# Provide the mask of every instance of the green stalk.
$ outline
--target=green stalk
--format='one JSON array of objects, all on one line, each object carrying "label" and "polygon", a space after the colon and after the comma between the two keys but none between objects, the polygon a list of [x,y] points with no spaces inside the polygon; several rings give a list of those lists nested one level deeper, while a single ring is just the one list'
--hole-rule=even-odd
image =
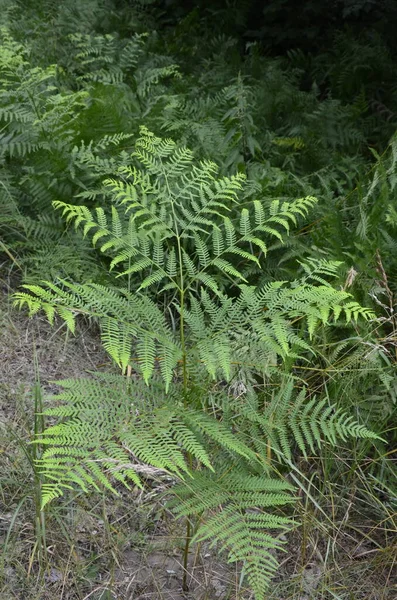
[{"label": "green stalk", "polygon": [[[46,524],[45,512],[42,508],[42,476],[37,465],[37,461],[41,458],[42,452],[41,444],[33,443],[30,448],[34,478],[34,494],[36,547],[41,571],[47,565]],[[40,381],[39,370],[36,352],[34,350],[35,382],[33,390],[34,406],[34,440],[37,441],[39,436],[42,434],[45,428],[45,419],[43,413],[43,401]]]},{"label": "green stalk", "polygon": [[[184,404],[187,407],[187,391],[188,383],[186,357],[186,350],[184,324],[184,308],[185,296],[183,273],[182,256],[180,240],[178,236],[178,253],[180,268],[180,339],[182,351],[183,386]],[[182,588],[184,592],[189,592],[189,587],[187,582],[188,568],[188,562],[191,538],[191,523],[189,517],[186,517],[186,526],[185,541],[183,553],[183,573]],[[190,468],[192,467],[192,457],[189,452],[187,456],[188,463]]]},{"label": "green stalk", "polygon": [[[179,236],[176,216],[174,206],[172,206],[173,210],[178,251],[180,286],[180,339],[182,351],[183,390],[184,402],[185,407],[187,406],[188,388],[187,364],[186,357],[186,346],[184,324],[184,311],[185,299],[184,278],[181,240]],[[187,580],[188,570],[188,562],[191,539],[191,523],[188,517],[186,517],[186,526],[185,541],[183,553],[183,573],[182,588],[184,592],[190,591]],[[192,456],[188,452],[187,458],[190,469],[192,466]]]},{"label": "green stalk", "polygon": [[187,582],[188,568],[188,563],[189,553],[191,538],[191,526],[190,519],[186,516],[186,523],[185,544],[183,554],[183,572],[182,589],[185,593],[189,591],[189,586]]}]

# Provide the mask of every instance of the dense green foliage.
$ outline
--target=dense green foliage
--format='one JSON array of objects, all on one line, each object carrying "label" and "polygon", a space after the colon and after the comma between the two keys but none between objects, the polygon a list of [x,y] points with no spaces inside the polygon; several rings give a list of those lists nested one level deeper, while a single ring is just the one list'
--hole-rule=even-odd
[{"label": "dense green foliage", "polygon": [[[73,331],[75,314],[85,313],[99,320],[104,346],[123,371],[132,366],[149,388],[134,384],[127,391],[121,375],[121,386],[105,394],[104,382],[64,382],[66,405],[45,413],[70,419],[47,429],[40,443],[50,446],[41,459],[42,472],[54,483],[44,485],[44,504],[75,482],[84,488],[101,483],[113,489],[106,476],[141,483],[130,456],[183,479],[172,492],[177,497],[176,513],[190,518],[222,505],[222,511],[205,522],[195,538],[221,541],[230,551],[230,559],[243,561],[249,582],[259,599],[264,597],[268,580],[278,563],[267,550],[280,545],[266,530],[289,525],[289,521],[272,514],[250,515],[245,511],[284,505],[291,500],[283,493],[289,484],[263,478],[268,469],[266,446],[271,447],[284,458],[291,461],[290,434],[302,452],[341,437],[378,437],[324,400],[305,401],[305,394],[291,402],[291,385],[280,384],[283,393],[264,410],[266,386],[253,383],[272,360],[274,369],[280,360],[312,352],[304,334],[299,335],[292,322],[304,320],[298,328],[312,335],[318,322],[326,323],[343,312],[347,320],[373,316],[353,301],[347,292],[335,290],[324,278],[334,275],[338,264],[311,261],[300,280],[271,282],[261,286],[247,284],[249,279],[260,280],[267,254],[266,238],[283,240],[281,232],[305,215],[315,200],[310,197],[290,202],[271,201],[268,216],[262,203],[255,199],[251,210],[237,201],[245,176],[215,179],[216,165],[207,161],[195,166],[190,150],[157,138],[144,127],[132,156],[146,168],[119,166],[123,180],[105,180],[103,194],[113,202],[109,217],[101,206],[93,214],[87,207],[55,202],[69,223],[74,221],[103,253],[111,256],[110,271],[119,270],[117,277],[130,278],[128,288],[116,289],[95,284],[48,283],[45,288],[35,285],[24,286],[32,293],[17,293],[19,305],[27,304],[32,314],[43,308],[51,322],[57,313]],[[244,388],[235,400],[229,391],[218,392],[216,417],[212,414],[211,380],[239,381]],[[159,359],[162,384],[154,372]],[[91,197],[89,190],[81,195]],[[247,268],[251,262],[257,269]]]},{"label": "dense green foliage", "polygon": [[[166,495],[176,516],[187,520],[184,567],[191,541],[210,540],[240,563],[257,598],[263,598],[278,564],[273,551],[282,547],[278,530],[289,531],[294,525],[293,490],[287,473],[305,481],[303,462],[309,454],[354,451],[355,462],[371,456],[366,479],[372,493],[393,505],[393,471],[386,445],[392,441],[397,391],[395,374],[397,325],[395,317],[397,139],[394,135],[397,110],[396,68],[388,42],[375,31],[358,33],[355,15],[372,8],[364,2],[342,2],[345,23],[331,37],[329,28],[322,47],[286,43],[297,38],[290,26],[273,30],[273,51],[288,50],[283,56],[270,56],[264,43],[270,22],[278,23],[285,2],[276,0],[255,34],[249,27],[259,3],[216,3],[188,9],[188,3],[171,2],[167,9],[149,1],[89,0],[59,3],[43,0],[38,3],[4,3],[1,20],[0,91],[0,250],[22,274],[24,289],[16,294],[16,303],[35,313],[42,309],[51,323],[60,317],[73,332],[78,315],[86,315],[99,326],[103,345],[122,374],[59,382],[63,389],[44,413],[60,420],[39,436],[37,443],[46,448],[40,460],[45,504],[72,488],[106,488],[117,493],[119,484],[144,486],[151,477],[169,480]],[[339,477],[337,461],[328,477]]]}]

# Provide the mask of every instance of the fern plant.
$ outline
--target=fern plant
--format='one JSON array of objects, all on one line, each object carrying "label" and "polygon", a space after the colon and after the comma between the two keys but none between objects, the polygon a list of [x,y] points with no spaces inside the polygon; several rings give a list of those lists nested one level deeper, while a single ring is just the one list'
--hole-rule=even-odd
[{"label": "fern plant", "polygon": [[275,281],[258,286],[247,278],[246,267],[252,263],[259,273],[265,270],[269,240],[281,241],[316,202],[312,196],[288,202],[240,202],[245,175],[217,178],[217,167],[207,160],[197,164],[191,151],[170,140],[158,139],[143,126],[129,165],[119,165],[117,177],[105,179],[99,189],[80,193],[80,198],[88,200],[99,193],[109,202],[92,210],[83,205],[53,202],[68,223],[83,232],[107,259],[114,278],[114,286],[64,281],[28,286],[15,296],[18,306],[27,305],[31,313],[43,309],[51,323],[58,315],[73,332],[76,316],[84,313],[99,322],[104,346],[123,371],[124,375],[61,382],[64,391],[56,397],[57,405],[45,412],[62,419],[39,437],[46,449],[39,464],[48,481],[43,492],[45,503],[63,494],[64,488],[102,486],[117,492],[116,482],[141,485],[146,477],[170,477],[178,482],[168,490],[175,515],[186,519],[184,590],[190,544],[196,540],[212,540],[228,551],[230,561],[242,562],[249,583],[258,599],[264,598],[268,583],[278,566],[274,551],[282,548],[282,542],[275,532],[291,529],[292,520],[278,511],[292,502],[291,485],[272,474],[273,465],[269,448],[289,461],[293,459],[292,443],[305,455],[306,448],[349,436],[374,438],[378,437],[322,400],[292,394],[291,380],[283,384],[279,397],[270,403],[263,394],[263,377],[286,359],[311,354],[310,338],[317,325],[344,316],[346,322],[373,315],[355,302],[346,291],[334,289],[329,280],[337,273],[338,263],[310,260],[303,265],[304,276],[291,282]]},{"label": "fern plant", "polygon": [[[65,56],[58,55],[59,63],[48,64],[42,56],[38,58],[34,40],[19,39],[16,23],[10,18],[6,25],[0,23],[0,79],[2,86],[0,97],[0,156],[3,184],[1,204],[6,212],[18,216],[11,231],[8,215],[2,242],[12,255],[18,255],[18,262],[23,271],[29,270],[28,281],[39,280],[47,271],[47,277],[88,278],[95,262],[84,257],[96,255],[82,241],[81,236],[70,235],[59,216],[52,216],[51,203],[55,198],[65,200],[75,196],[81,190],[94,186],[100,175],[115,175],[113,168],[118,152],[131,148],[129,140],[142,112],[149,112],[158,99],[162,79],[176,75],[176,67],[169,58],[151,53],[147,47],[145,35],[136,35],[128,41],[120,40],[118,35],[85,33],[63,34],[62,40],[68,51]],[[56,7],[43,2],[43,12],[56,13]],[[97,151],[95,169],[90,162],[93,150]],[[95,267],[92,275],[97,281],[102,279]],[[10,16],[16,10],[19,15],[16,5],[10,8]],[[123,159],[117,156],[117,165]]]}]

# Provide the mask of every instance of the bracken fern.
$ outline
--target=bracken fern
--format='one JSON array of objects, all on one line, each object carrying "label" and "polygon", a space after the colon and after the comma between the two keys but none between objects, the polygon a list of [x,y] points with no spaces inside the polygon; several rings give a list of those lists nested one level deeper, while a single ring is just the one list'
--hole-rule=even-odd
[{"label": "bracken fern", "polygon": [[[257,286],[244,275],[247,263],[254,265],[258,275],[264,271],[270,240],[282,242],[299,220],[304,219],[316,200],[311,196],[292,201],[240,202],[245,176],[217,177],[217,166],[207,160],[197,164],[191,151],[170,141],[159,139],[143,127],[129,163],[117,166],[117,176],[105,179],[99,189],[106,202],[96,208],[56,201],[53,205],[104,254],[118,285],[78,284],[67,281],[25,286],[27,291],[15,295],[18,306],[28,305],[31,314],[43,309],[52,323],[57,314],[73,332],[76,316],[83,313],[98,321],[104,346],[127,376],[60,382],[65,390],[55,398],[62,404],[45,412],[62,420],[46,430],[39,440],[46,448],[39,464],[48,481],[43,491],[45,504],[74,485],[84,488],[103,486],[116,492],[115,482],[142,485],[143,476],[169,476],[178,483],[168,490],[176,516],[187,517],[184,563],[185,569],[194,527],[198,527],[193,540],[217,540],[232,561],[242,561],[247,578],[258,599],[262,598],[278,563],[273,551],[282,545],[273,531],[290,529],[292,521],[278,510],[292,501],[290,484],[271,476],[272,465],[269,447],[282,459],[292,461],[294,443],[305,457],[308,447],[313,452],[324,440],[333,443],[348,436],[374,438],[378,437],[334,407],[301,392],[295,397],[292,378],[280,383],[280,391],[270,402],[259,379],[270,365],[311,352],[310,339],[319,323],[325,324],[344,315],[346,323],[373,315],[355,302],[346,291],[334,289],[329,281],[337,272],[339,263],[309,260],[302,264],[302,277],[291,282],[273,280]],[[80,198],[92,198],[89,189]]]}]

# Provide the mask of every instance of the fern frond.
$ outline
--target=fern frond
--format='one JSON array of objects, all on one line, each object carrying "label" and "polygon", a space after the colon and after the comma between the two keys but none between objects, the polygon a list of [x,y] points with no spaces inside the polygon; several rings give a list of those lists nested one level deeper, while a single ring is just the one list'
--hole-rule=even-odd
[{"label": "fern frond", "polygon": [[173,493],[178,499],[177,506],[172,507],[177,516],[202,516],[203,512],[206,516],[194,537],[194,541],[210,541],[211,545],[218,544],[220,549],[228,552],[230,562],[241,561],[249,583],[258,599],[263,599],[271,579],[279,566],[273,551],[283,550],[283,542],[275,535],[269,535],[268,530],[288,531],[293,522],[274,513],[269,512],[269,508],[276,508],[290,503],[294,501],[288,493],[292,488],[288,484],[261,476],[230,474],[226,472],[210,477],[195,472],[193,479],[173,489]]},{"label": "fern frond", "polygon": [[294,443],[302,453],[307,459],[308,448],[313,453],[320,449],[325,440],[334,445],[340,440],[345,441],[350,437],[377,440],[381,439],[378,435],[367,429],[364,425],[360,424],[335,405],[330,405],[326,398],[318,399],[314,396],[308,399],[305,387],[296,396],[294,392],[294,379],[291,377],[283,381],[280,390],[268,404],[264,411],[260,412],[255,408],[256,404],[254,398],[246,397],[237,404],[249,423],[255,423],[259,425],[266,440],[281,457],[288,461],[292,460]]},{"label": "fern frond", "polygon": [[156,389],[151,389],[138,383],[131,386],[123,377],[103,377],[78,380],[65,380],[59,383],[63,390],[56,398],[58,407],[46,409],[45,414],[67,419],[47,429],[37,442],[46,447],[39,465],[40,469],[47,478],[56,482],[53,487],[49,485],[44,504],[55,495],[62,493],[62,489],[74,484],[86,490],[90,487],[104,486],[115,491],[111,481],[116,472],[119,480],[126,484],[130,480],[137,485],[141,485],[134,462],[138,460],[179,477],[191,473],[185,457],[186,453],[212,471],[212,466],[204,442],[205,438],[227,451],[257,462],[257,456],[240,439],[200,410],[180,408],[177,389],[166,402]]}]

